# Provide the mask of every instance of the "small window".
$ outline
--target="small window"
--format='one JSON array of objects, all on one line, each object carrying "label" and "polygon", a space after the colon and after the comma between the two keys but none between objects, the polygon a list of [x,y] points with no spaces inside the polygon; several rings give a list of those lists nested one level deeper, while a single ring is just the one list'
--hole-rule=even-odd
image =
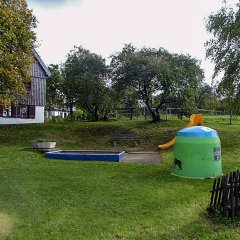
[{"label": "small window", "polygon": [[3,117],[11,117],[12,115],[11,107],[3,109]]}]

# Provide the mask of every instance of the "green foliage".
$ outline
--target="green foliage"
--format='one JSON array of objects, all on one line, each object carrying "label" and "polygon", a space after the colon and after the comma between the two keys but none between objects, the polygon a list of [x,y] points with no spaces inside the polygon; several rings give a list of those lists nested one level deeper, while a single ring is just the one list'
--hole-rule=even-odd
[{"label": "green foliage", "polygon": [[80,121],[84,119],[85,117],[86,119],[86,115],[85,112],[81,109],[76,109],[78,110],[74,111],[72,116],[70,115],[68,116],[69,120],[74,121]]},{"label": "green foliage", "polygon": [[240,108],[240,84],[239,86],[240,70],[239,62],[240,56],[240,4],[238,3],[235,8],[235,10],[226,6],[223,6],[220,11],[216,13],[209,16],[206,27],[208,31],[212,34],[212,38],[206,43],[207,51],[207,57],[211,59],[215,64],[215,68],[214,77],[223,72],[223,76],[218,86],[218,91],[221,96],[225,101],[228,107],[229,111],[233,112],[238,113]]},{"label": "green foliage", "polygon": [[125,46],[122,51],[112,56],[111,67],[112,80],[115,88],[120,92],[128,89],[137,93],[140,100],[144,102],[151,114],[154,122],[159,121],[159,109],[171,104],[181,108],[188,106],[190,104],[194,104],[194,101],[190,102],[189,99],[194,97],[198,85],[202,80],[202,70],[200,69],[198,61],[189,56],[173,54],[162,48],[158,49],[147,48],[137,49],[130,44]]},{"label": "green foliage", "polygon": [[206,83],[202,83],[204,84],[200,84],[197,90],[197,93],[195,98],[197,106],[200,109],[216,109],[219,105],[219,99],[217,95],[216,90],[214,86],[211,86]]},{"label": "green foliage", "polygon": [[63,91],[65,95],[70,108],[71,113],[74,105],[81,108],[89,114],[95,120],[99,120],[99,113],[104,103],[105,103],[108,92],[106,85],[106,80],[107,68],[105,64],[105,60],[100,56],[80,47],[75,47],[68,55],[67,59],[64,65],[64,69],[63,74],[64,74]]},{"label": "green foliage", "polygon": [[51,76],[48,78],[46,86],[46,109],[50,110],[57,109],[62,109],[64,106],[64,97],[62,89],[63,87],[63,77],[61,71],[60,66],[51,64],[51,65],[47,66],[51,73]]},{"label": "green foliage", "polygon": [[64,120],[66,119],[61,116],[51,116],[51,118],[47,120],[54,123],[60,122],[64,122]]},{"label": "green foliage", "polygon": [[32,52],[36,38],[33,30],[36,26],[36,20],[32,13],[32,11],[28,9],[27,4],[25,0],[0,0],[0,63],[0,104],[6,105],[10,105],[11,102],[15,100],[16,95],[21,95],[26,94],[27,90],[26,87],[30,79],[30,69],[32,60]]},{"label": "green foliage", "polygon": [[188,117],[193,113],[197,113],[197,109],[196,96],[198,92],[199,87],[203,84],[202,79],[203,81],[203,73],[201,69],[200,70],[199,62],[195,59],[194,59],[187,55],[180,55],[176,56],[176,58],[177,63],[176,64],[181,67],[177,67],[178,71],[182,71],[178,73],[178,78],[175,84],[175,88],[176,89],[172,90],[172,94],[175,94],[175,98],[173,103],[175,107],[179,108],[179,114],[180,116],[184,115]]},{"label": "green foliage", "polygon": [[82,109],[78,109],[75,111],[75,115],[79,118],[82,118],[84,115],[84,111]]}]

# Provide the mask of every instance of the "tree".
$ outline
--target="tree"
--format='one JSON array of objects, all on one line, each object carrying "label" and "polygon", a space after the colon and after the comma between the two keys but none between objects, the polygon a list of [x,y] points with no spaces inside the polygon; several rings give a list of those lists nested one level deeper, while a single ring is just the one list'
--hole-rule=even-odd
[{"label": "tree", "polygon": [[107,68],[105,64],[105,60],[100,56],[89,51],[81,47],[75,47],[68,55],[67,59],[64,65],[64,73],[63,92],[65,93],[68,105],[70,109],[71,114],[74,105],[86,111],[95,120],[99,120],[99,115],[105,102],[105,96],[108,91],[107,89],[106,82]]},{"label": "tree", "polygon": [[197,108],[202,109],[213,110],[217,108],[219,104],[218,105],[219,100],[217,95],[215,86],[210,86],[210,85],[206,83],[201,83],[203,84],[200,84],[197,90],[197,95],[196,93],[195,99],[197,106]]},{"label": "tree", "polygon": [[63,78],[60,67],[59,65],[55,65],[51,64],[51,65],[47,66],[51,73],[51,76],[48,78],[46,88],[46,108],[50,110],[54,109],[55,108],[62,108],[64,105],[64,96],[62,88],[63,88]]},{"label": "tree", "polygon": [[[240,4],[238,3],[235,10],[224,5],[218,12],[209,16],[208,18],[206,27],[208,32],[212,34],[212,38],[206,43],[207,53],[207,57],[211,59],[215,63],[214,78],[222,72],[223,76],[219,83],[218,87],[219,93],[222,93],[222,98],[226,99],[231,114],[238,104],[237,103],[240,98],[240,86],[239,82],[240,74],[240,64],[239,66],[240,58]],[[230,122],[231,124],[231,117]]]},{"label": "tree", "polygon": [[36,26],[36,18],[32,15],[32,11],[28,9],[27,4],[25,0],[0,0],[0,70],[0,104],[5,105],[9,105],[13,101],[15,96],[26,94],[28,82],[30,81],[30,70],[32,59],[32,52],[36,38],[33,30]]},{"label": "tree", "polygon": [[178,115],[181,119],[183,115],[189,117],[193,113],[198,111],[196,102],[195,98],[197,94],[198,90],[203,83],[203,79],[204,77],[203,72],[199,65],[199,61],[193,58],[188,55],[179,55],[175,54],[175,63],[177,78],[176,77],[175,87],[173,91],[175,97],[173,100],[174,107],[178,109]]},{"label": "tree", "polygon": [[113,84],[119,89],[132,88],[138,93],[139,97],[145,104],[151,114],[153,123],[160,121],[160,117],[159,110],[167,104],[177,103],[181,99],[185,99],[187,90],[193,95],[197,85],[202,79],[202,71],[199,66],[198,61],[188,56],[183,55],[171,54],[166,50],[162,48],[158,49],[147,48],[143,48],[139,50],[130,44],[124,47],[122,51],[112,56],[111,64],[111,68]]}]

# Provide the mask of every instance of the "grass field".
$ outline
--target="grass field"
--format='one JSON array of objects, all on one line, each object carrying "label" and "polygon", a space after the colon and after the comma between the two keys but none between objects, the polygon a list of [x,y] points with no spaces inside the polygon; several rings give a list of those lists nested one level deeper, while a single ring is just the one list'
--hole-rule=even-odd
[{"label": "grass field", "polygon": [[[129,143],[119,144],[116,149],[147,151],[156,150],[158,144],[165,142],[187,123],[187,119],[181,121],[171,117],[169,121],[158,124],[151,124],[143,119],[107,122],[53,123],[30,125],[0,126],[0,239],[14,240],[19,239],[110,239],[161,239],[166,240],[195,239],[240,239],[240,230],[238,222],[215,222],[208,218],[206,211],[209,202],[212,179],[194,180],[178,178],[171,175],[172,165],[172,150],[160,154],[164,163],[155,165],[146,164],[66,161],[44,159],[42,154],[31,151],[31,141],[38,138],[48,138],[57,140],[57,147],[64,149],[114,149],[110,140],[110,133],[117,131],[134,131],[140,136],[141,142],[136,149]],[[222,144],[222,161],[224,174],[240,168],[240,122],[236,119],[230,127],[227,117],[204,117],[204,125],[216,129],[219,133]]]}]

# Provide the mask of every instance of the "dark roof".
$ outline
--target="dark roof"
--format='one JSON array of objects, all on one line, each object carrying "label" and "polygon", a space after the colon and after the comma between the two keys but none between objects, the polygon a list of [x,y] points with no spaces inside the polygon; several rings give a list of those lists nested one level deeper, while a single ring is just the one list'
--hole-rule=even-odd
[{"label": "dark roof", "polygon": [[33,50],[34,57],[36,58],[41,66],[44,70],[47,76],[50,77],[51,75],[51,73],[47,67],[44,63],[39,55],[36,51],[37,50]]}]

